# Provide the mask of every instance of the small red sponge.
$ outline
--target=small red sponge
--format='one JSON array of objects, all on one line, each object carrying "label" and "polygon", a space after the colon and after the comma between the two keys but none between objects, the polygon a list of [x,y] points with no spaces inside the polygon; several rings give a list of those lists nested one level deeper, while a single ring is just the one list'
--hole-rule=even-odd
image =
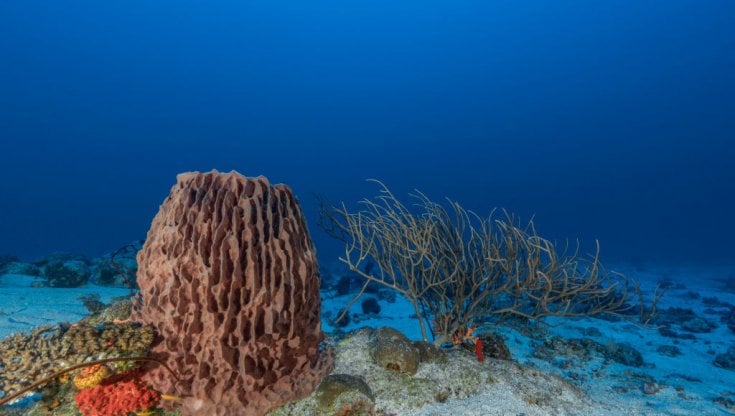
[{"label": "small red sponge", "polygon": [[105,383],[79,391],[75,396],[76,404],[84,416],[126,416],[132,412],[144,410],[155,406],[160,398],[159,393],[151,389],[139,379],[131,377],[127,377],[111,383]]}]

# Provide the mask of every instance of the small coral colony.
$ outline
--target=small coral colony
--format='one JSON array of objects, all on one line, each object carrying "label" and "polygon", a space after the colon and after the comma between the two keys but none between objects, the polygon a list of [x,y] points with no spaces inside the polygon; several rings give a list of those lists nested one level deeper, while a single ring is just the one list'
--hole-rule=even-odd
[{"label": "small coral colony", "polygon": [[[97,307],[95,313],[77,323],[40,327],[29,333],[17,333],[0,342],[0,404],[18,403],[30,392],[43,393],[35,408],[59,414],[106,415],[262,415],[284,404],[310,395],[334,367],[333,339],[327,343],[321,327],[320,280],[316,254],[299,203],[287,186],[270,184],[266,178],[215,172],[181,174],[154,218],[143,247],[138,252],[133,296],[106,307]],[[346,243],[345,266],[363,279],[358,296],[345,306],[344,312],[370,287],[376,285],[402,295],[413,308],[426,348],[466,348],[481,362],[487,356],[508,356],[482,327],[533,321],[549,316],[579,316],[611,314],[648,321],[654,305],[643,305],[635,283],[603,269],[596,256],[585,258],[558,254],[554,245],[536,234],[533,223],[521,224],[509,213],[484,219],[451,202],[447,208],[418,193],[409,209],[382,184],[379,197],[363,200],[359,211],[322,203],[321,225],[333,236]],[[117,264],[104,278],[132,280],[128,269]],[[386,368],[397,365],[388,359]]]}]

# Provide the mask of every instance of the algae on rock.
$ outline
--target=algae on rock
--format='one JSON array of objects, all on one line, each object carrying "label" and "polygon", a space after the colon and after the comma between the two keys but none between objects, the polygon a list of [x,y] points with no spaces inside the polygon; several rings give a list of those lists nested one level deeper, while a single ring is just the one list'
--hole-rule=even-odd
[{"label": "algae on rock", "polygon": [[362,378],[347,374],[330,374],[322,380],[315,394],[318,413],[331,416],[340,414],[346,409],[372,409],[374,402],[374,396],[370,388]]}]

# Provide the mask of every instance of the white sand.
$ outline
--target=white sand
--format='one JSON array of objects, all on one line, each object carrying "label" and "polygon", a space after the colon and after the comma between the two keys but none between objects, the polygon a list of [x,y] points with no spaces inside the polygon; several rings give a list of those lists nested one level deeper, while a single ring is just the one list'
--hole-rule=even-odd
[{"label": "white sand", "polygon": [[15,332],[30,331],[34,326],[55,324],[62,322],[74,322],[88,315],[88,311],[77,297],[86,294],[99,294],[101,302],[109,302],[110,298],[129,294],[130,290],[89,285],[79,288],[31,288],[31,283],[39,279],[30,276],[16,275],[2,275],[0,279],[0,339],[5,337]]},{"label": "white sand", "polygon": [[[603,336],[589,337],[600,343],[621,342],[632,344],[643,356],[645,364],[637,368],[609,362],[600,368],[600,363],[591,360],[589,368],[573,369],[587,378],[585,382],[575,382],[597,402],[597,407],[588,409],[588,414],[695,415],[721,415],[730,413],[712,400],[731,391],[735,400],[735,371],[717,367],[712,364],[715,356],[735,344],[735,334],[715,316],[702,312],[708,307],[701,302],[703,297],[715,297],[724,302],[735,304],[735,294],[718,290],[716,279],[728,276],[729,270],[660,269],[643,272],[622,269],[626,274],[641,281],[644,290],[652,290],[656,283],[664,277],[683,284],[687,288],[669,290],[658,306],[663,309],[671,307],[691,308],[698,316],[717,322],[718,328],[711,333],[695,334],[696,340],[676,340],[662,336],[657,330],[637,327],[627,322],[610,322],[598,319],[552,320],[555,326],[548,328],[549,332],[567,338],[584,338],[581,328],[594,327],[601,331]],[[511,395],[499,397],[497,392],[489,392],[470,398],[431,406],[409,415],[436,415],[453,414],[476,415],[541,415],[538,410],[513,400]],[[400,330],[412,339],[421,339],[417,321],[410,316],[412,310],[406,301],[398,296],[396,303],[379,302],[382,308],[380,316],[352,323],[341,330],[347,331],[365,326],[390,326]],[[551,374],[568,377],[567,371],[532,356],[531,340],[512,330],[502,329],[514,359],[525,365],[531,365]],[[656,394],[645,396],[641,390],[642,382],[631,381],[630,373],[649,375],[664,387]],[[344,296],[323,301],[323,309],[334,316],[351,296]],[[683,352],[679,357],[668,357],[655,350],[662,345],[675,345]],[[626,385],[635,387],[625,393],[617,393],[612,387]],[[700,299],[691,299],[685,295],[690,290],[699,294]],[[350,309],[357,314],[361,311],[359,301]],[[332,327],[325,322],[325,331],[332,331]],[[677,385],[684,388],[682,392],[676,390]],[[689,381],[682,377],[689,377],[697,380]]]}]

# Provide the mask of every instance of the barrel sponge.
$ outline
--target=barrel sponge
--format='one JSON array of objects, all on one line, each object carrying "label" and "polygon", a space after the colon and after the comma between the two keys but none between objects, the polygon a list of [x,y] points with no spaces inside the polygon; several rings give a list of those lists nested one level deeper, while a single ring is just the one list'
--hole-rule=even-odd
[{"label": "barrel sponge", "polygon": [[298,202],[286,185],[270,185],[266,177],[247,178],[236,172],[182,173],[153,221],[145,243],[137,258],[139,266],[137,277],[140,290],[134,303],[133,319],[154,326],[159,336],[151,354],[168,364],[179,377],[179,382],[162,367],[151,368],[145,379],[158,391],[183,398],[182,415],[262,415],[271,409],[311,393],[324,375],[332,369],[333,353],[319,346],[324,338],[321,328],[318,266],[314,249]]}]

